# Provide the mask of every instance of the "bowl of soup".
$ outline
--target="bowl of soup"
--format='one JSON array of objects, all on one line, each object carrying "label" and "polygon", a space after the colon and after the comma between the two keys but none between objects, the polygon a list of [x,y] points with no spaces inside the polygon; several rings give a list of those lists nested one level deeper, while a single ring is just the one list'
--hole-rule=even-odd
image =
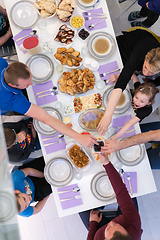
[{"label": "bowl of soup", "polygon": [[110,54],[110,53],[112,49],[112,44],[111,39],[107,36],[97,36],[97,38],[96,36],[92,42],[92,49],[97,56],[105,56],[109,54]]},{"label": "bowl of soup", "polygon": [[97,0],[78,0],[78,3],[83,6],[86,7],[93,6],[96,1]]}]

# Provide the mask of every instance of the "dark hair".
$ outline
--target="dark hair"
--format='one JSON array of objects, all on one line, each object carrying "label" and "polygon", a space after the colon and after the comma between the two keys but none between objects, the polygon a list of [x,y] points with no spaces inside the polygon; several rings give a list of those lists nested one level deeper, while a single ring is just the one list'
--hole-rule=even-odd
[{"label": "dark hair", "polygon": [[19,194],[17,193],[15,193],[16,202],[18,214],[19,213],[21,212],[21,206],[18,200],[19,196]]},{"label": "dark hair", "polygon": [[18,86],[18,79],[20,78],[25,79],[29,79],[30,75],[30,73],[27,68],[27,67],[24,63],[18,62],[14,62],[10,64],[7,68],[4,73],[4,79],[7,84],[9,83],[13,85]]},{"label": "dark hair", "polygon": [[129,234],[128,233],[126,234],[122,234],[121,232],[117,231],[115,231],[112,238],[109,240],[131,240],[131,238]]},{"label": "dark hair", "polygon": [[6,142],[7,148],[11,147],[14,143],[16,139],[16,137],[15,133],[12,129],[6,128],[4,128],[4,133]]},{"label": "dark hair", "polygon": [[155,95],[159,92],[159,90],[153,83],[149,82],[146,82],[140,85],[139,86],[137,89],[132,92],[134,92],[134,96],[139,92],[143,93],[141,94],[146,94],[149,98],[149,103],[150,101],[152,105],[154,102]]}]

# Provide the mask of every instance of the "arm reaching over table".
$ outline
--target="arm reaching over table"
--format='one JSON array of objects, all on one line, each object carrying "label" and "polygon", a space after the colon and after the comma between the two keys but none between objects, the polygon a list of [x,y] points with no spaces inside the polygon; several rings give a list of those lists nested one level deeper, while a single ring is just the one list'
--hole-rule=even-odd
[{"label": "arm reaching over table", "polygon": [[160,130],[154,130],[156,131],[151,131],[143,133],[138,134],[128,138],[122,141],[108,140],[106,141],[104,147],[101,147],[101,151],[104,152],[109,153],[118,151],[118,150],[127,148],[134,145],[138,145],[144,143],[152,141],[160,141]]}]

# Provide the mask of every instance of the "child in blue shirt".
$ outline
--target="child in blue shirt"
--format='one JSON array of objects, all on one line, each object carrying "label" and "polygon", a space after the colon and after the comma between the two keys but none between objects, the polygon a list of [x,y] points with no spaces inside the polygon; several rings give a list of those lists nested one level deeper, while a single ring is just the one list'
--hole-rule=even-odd
[{"label": "child in blue shirt", "polygon": [[[28,163],[21,166],[16,170],[12,172],[12,176],[14,188],[15,198],[16,196],[17,207],[19,215],[25,217],[29,217],[40,212],[44,206],[49,196],[52,192],[50,184],[45,180],[43,170],[44,172],[44,167],[45,165],[43,157],[39,157],[41,158],[36,159],[31,162]],[[32,201],[38,201],[38,202],[35,206],[31,206]]]}]

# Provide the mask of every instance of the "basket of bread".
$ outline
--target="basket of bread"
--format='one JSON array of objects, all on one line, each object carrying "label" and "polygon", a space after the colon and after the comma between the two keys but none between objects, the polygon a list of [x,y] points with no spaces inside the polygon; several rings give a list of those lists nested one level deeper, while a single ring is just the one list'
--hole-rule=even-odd
[{"label": "basket of bread", "polygon": [[67,93],[71,95],[79,94],[82,93],[86,93],[88,89],[89,90],[93,89],[95,84],[94,74],[87,68],[83,69],[85,70],[79,69],[80,70],[74,69],[73,68],[71,72],[65,72],[62,74],[62,78],[60,78],[58,82],[59,84],[59,90],[62,92]]},{"label": "basket of bread", "polygon": [[56,10],[57,15],[60,21],[61,20],[62,22],[66,22],[69,21],[71,17],[75,7],[75,0],[61,0],[58,5],[57,9]]},{"label": "basket of bread", "polygon": [[34,3],[34,7],[38,10],[39,15],[43,16],[42,17],[42,18],[49,17],[47,18],[53,17],[56,13],[56,1],[54,0],[39,0]]}]

